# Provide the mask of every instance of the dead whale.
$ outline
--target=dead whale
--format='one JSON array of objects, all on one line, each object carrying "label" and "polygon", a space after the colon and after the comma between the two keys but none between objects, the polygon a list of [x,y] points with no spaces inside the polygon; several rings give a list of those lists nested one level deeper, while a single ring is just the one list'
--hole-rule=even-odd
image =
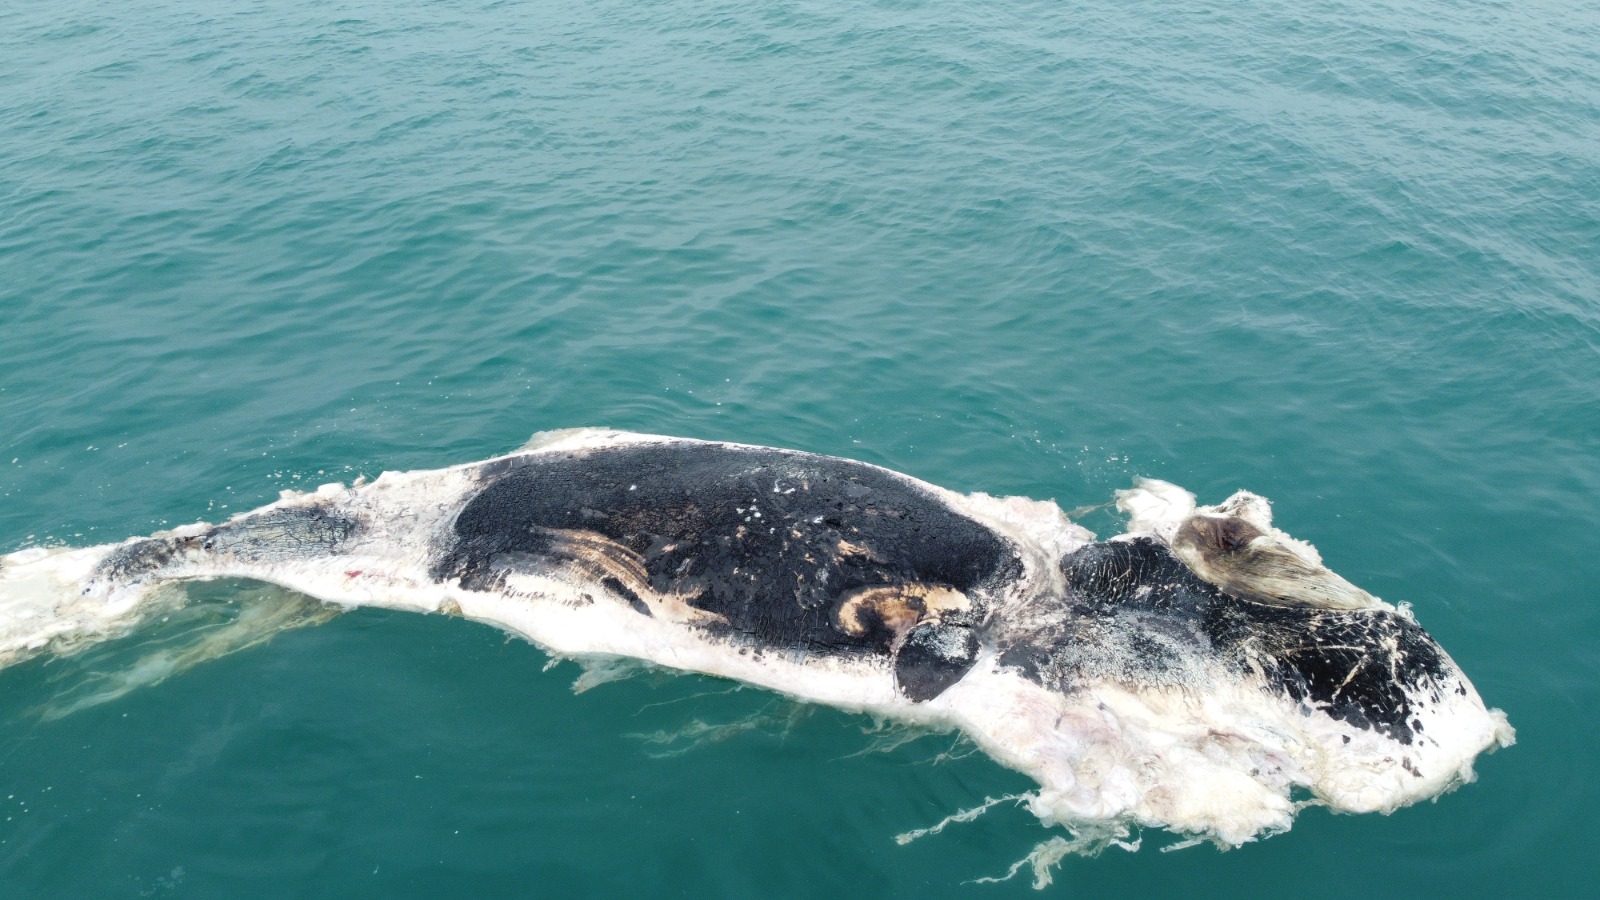
[{"label": "dead whale", "polygon": [[1471,781],[1475,756],[1514,740],[1503,713],[1486,707],[1461,670],[1408,612],[1373,597],[1327,569],[1313,548],[1273,527],[1267,502],[1245,491],[1209,508],[1173,485],[1144,481],[1117,498],[1130,530],[1103,542],[1068,520],[1055,503],[954,493],[873,465],[809,453],[582,428],[542,435],[517,452],[481,462],[296,493],[217,525],[195,524],[118,544],[78,549],[27,549],[0,558],[0,665],[123,632],[145,615],[164,584],[234,576],[282,585],[332,604],[450,613],[494,624],[567,658],[630,660],[735,679],[805,700],[926,727],[960,729],[990,756],[1039,783],[1024,801],[1047,824],[1065,825],[1088,848],[1152,826],[1230,846],[1289,828],[1305,796],[1341,812],[1389,811]]}]

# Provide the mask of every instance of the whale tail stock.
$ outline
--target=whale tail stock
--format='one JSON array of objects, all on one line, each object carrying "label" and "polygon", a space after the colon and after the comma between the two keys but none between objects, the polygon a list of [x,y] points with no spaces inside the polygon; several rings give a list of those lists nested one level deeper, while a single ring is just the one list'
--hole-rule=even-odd
[{"label": "whale tail stock", "polygon": [[62,652],[124,634],[142,620],[161,592],[159,582],[150,580],[109,592],[94,590],[93,581],[102,564],[126,545],[110,544],[79,548],[31,548],[0,556],[0,668],[49,651]]},{"label": "whale tail stock", "polygon": [[199,523],[119,543],[77,548],[31,548],[0,556],[0,668],[47,652],[59,655],[129,633],[154,612],[183,603],[183,593],[174,588],[183,581],[233,576],[249,578],[260,573],[262,564],[294,558],[306,563],[328,558],[356,529],[350,520],[317,506],[274,505],[216,525]]}]

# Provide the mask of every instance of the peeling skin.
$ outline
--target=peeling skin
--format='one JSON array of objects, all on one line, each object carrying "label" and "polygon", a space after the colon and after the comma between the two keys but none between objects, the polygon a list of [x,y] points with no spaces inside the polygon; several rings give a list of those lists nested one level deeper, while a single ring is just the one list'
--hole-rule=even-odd
[{"label": "peeling skin", "polygon": [[912,583],[903,585],[862,588],[849,592],[843,599],[838,612],[839,628],[847,634],[859,637],[868,633],[872,619],[897,634],[902,634],[925,620],[940,620],[946,613],[969,612],[973,605],[964,594],[942,586]]},{"label": "peeling skin", "polygon": [[1105,847],[1143,825],[1233,845],[1290,827],[1302,789],[1337,811],[1388,811],[1472,780],[1476,754],[1513,742],[1503,713],[1486,708],[1460,669],[1413,618],[1330,572],[1313,548],[1274,527],[1266,500],[1243,491],[1212,507],[1173,485],[1147,480],[1117,496],[1131,531],[1100,542],[1048,502],[955,493],[872,465],[800,452],[588,429],[546,434],[510,455],[440,470],[385,474],[369,484],[327,485],[220,523],[192,525],[120,544],[74,550],[27,550],[0,558],[0,664],[126,631],[150,610],[160,587],[192,578],[242,577],[271,582],[335,604],[447,613],[486,622],[609,672],[605,660],[629,660],[719,676],[921,727],[961,729],[985,753],[1037,781],[1027,808]]},{"label": "peeling skin", "polygon": [[1130,532],[1148,532],[1162,540],[1198,577],[1238,597],[1269,604],[1334,609],[1392,609],[1324,566],[1315,548],[1273,527],[1269,501],[1248,491],[1239,491],[1217,506],[1196,508],[1189,493],[1164,482],[1143,479],[1134,490],[1119,492],[1118,507],[1131,515]]},{"label": "peeling skin", "polygon": [[1194,515],[1179,527],[1171,547],[1196,575],[1238,597],[1271,604],[1339,609],[1373,609],[1382,606],[1372,597],[1270,533],[1262,531],[1243,518],[1231,516]]}]

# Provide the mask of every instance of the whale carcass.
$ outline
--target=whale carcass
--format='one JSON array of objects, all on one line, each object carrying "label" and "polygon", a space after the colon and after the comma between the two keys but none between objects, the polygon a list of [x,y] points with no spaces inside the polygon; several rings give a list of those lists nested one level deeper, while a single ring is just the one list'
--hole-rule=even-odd
[{"label": "whale carcass", "polygon": [[803,452],[589,429],[549,433],[510,455],[439,470],[386,473],[374,481],[293,494],[219,524],[196,524],[117,544],[78,549],[27,549],[0,558],[0,664],[126,631],[144,615],[164,584],[236,576],[278,584],[332,604],[449,613],[493,624],[566,658],[631,660],[743,681],[793,697],[929,728],[959,729],[987,754],[1039,783],[1024,801],[1045,823],[1108,840],[1148,826],[1230,846],[1288,828],[1305,795],[1340,812],[1389,811],[1471,780],[1475,756],[1513,741],[1503,713],[1487,708],[1458,666],[1405,609],[1380,601],[1326,568],[1313,548],[1274,527],[1266,500],[1243,491],[1212,507],[1167,483],[1144,481],[1117,497],[1130,530],[1104,541],[1069,521],[1055,503],[952,492],[876,466]]}]

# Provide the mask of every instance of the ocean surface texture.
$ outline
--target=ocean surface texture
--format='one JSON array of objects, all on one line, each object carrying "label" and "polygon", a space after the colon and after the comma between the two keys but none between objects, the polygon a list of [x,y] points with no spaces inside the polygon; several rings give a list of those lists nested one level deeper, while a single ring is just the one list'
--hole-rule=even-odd
[{"label": "ocean surface texture", "polygon": [[[1480,760],[1477,784],[1390,816],[1305,811],[1292,831],[1227,853],[1148,831],[1142,851],[1065,860],[1049,892],[1077,897],[1570,897],[1595,889],[1600,766],[1600,14],[1570,2],[915,2],[475,2],[64,2],[0,4],[0,550],[109,541],[265,504],[281,490],[491,457],[541,430],[590,424],[853,456],[959,490],[1054,498],[1103,536],[1123,525],[1104,504],[1139,475],[1178,482],[1212,504],[1241,487],[1274,499],[1277,524],[1315,544],[1335,570],[1390,602],[1404,601],[1518,730],[1518,745]],[[238,649],[241,615],[304,617],[314,605],[250,583],[192,587],[189,608],[125,640],[0,671],[0,897],[1031,897],[1029,874],[987,885],[1054,832],[1011,803],[903,846],[894,837],[1031,784],[948,735],[918,736],[709,678],[647,674],[573,693],[578,670],[481,624],[362,610]]]}]

